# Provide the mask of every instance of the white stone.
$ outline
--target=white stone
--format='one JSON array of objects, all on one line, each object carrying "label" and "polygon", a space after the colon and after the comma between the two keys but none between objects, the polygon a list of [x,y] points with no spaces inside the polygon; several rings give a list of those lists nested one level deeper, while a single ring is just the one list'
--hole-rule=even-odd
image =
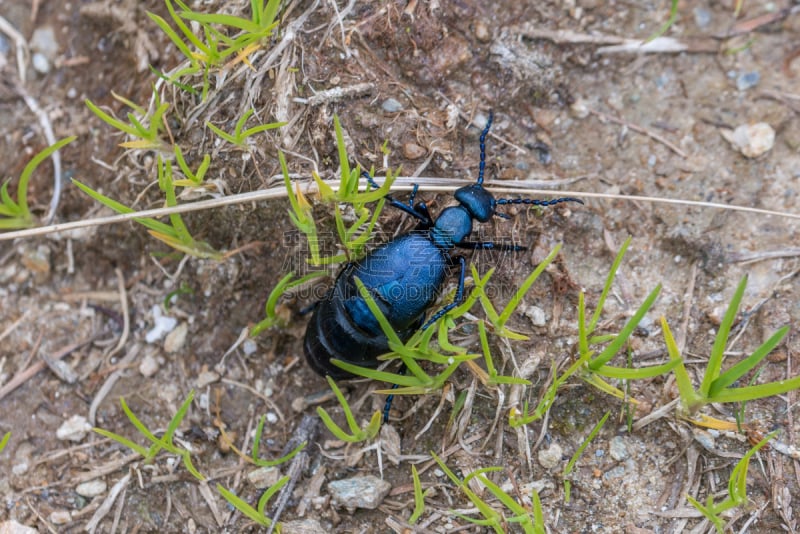
[{"label": "white stone", "polygon": [[21,524],[13,520],[8,520],[0,523],[0,534],[38,534],[38,530]]},{"label": "white stone", "polygon": [[92,430],[92,427],[84,416],[74,415],[62,424],[57,431],[56,435],[59,440],[77,441],[76,442],[83,440],[88,432]]},{"label": "white stone", "polygon": [[168,353],[174,353],[181,349],[185,343],[188,332],[188,325],[186,322],[182,322],[181,324],[167,335],[164,344],[164,350]]},{"label": "white stone", "polygon": [[63,525],[68,523],[72,521],[72,516],[68,510],[61,509],[59,510],[54,510],[49,516],[50,522],[56,525]]},{"label": "white stone", "polygon": [[161,307],[157,305],[152,307],[152,311],[154,322],[153,328],[146,333],[145,340],[149,343],[154,343],[162,338],[176,327],[178,323],[177,319],[167,316],[162,315]]},{"label": "white stone", "polygon": [[541,465],[547,469],[552,469],[560,466],[563,453],[562,449],[557,443],[552,443],[548,449],[540,449],[538,453],[538,460]]},{"label": "white stone", "polygon": [[75,489],[76,493],[87,498],[92,498],[105,493],[107,489],[107,484],[102,480],[96,479],[94,480],[85,482],[78,485]]},{"label": "white stone", "polygon": [[739,151],[747,158],[755,158],[767,152],[773,147],[775,139],[775,131],[769,124],[761,122],[753,124],[741,125],[732,131],[728,129],[721,129],[721,134],[735,149]]},{"label": "white stone", "polygon": [[147,377],[151,377],[155,375],[159,368],[159,364],[157,359],[153,355],[147,354],[143,359],[139,366],[139,371],[143,376]]},{"label": "white stone", "polygon": [[196,381],[196,387],[199,389],[203,388],[206,386],[219,380],[220,376],[217,372],[213,371],[202,371],[199,375]]},{"label": "white stone", "polygon": [[276,467],[262,467],[252,471],[247,474],[248,481],[254,486],[259,489],[265,489],[277,483],[281,476],[280,470]]}]

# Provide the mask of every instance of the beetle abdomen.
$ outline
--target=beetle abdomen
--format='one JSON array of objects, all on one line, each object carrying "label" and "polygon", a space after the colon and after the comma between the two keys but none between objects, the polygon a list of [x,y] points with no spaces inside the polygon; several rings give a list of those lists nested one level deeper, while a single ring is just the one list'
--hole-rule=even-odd
[{"label": "beetle abdomen", "polygon": [[338,378],[349,377],[348,373],[329,363],[333,358],[364,367],[378,366],[377,356],[389,352],[388,340],[358,290],[353,278],[358,277],[369,291],[402,341],[406,341],[422,324],[425,312],[436,299],[446,273],[446,257],[424,235],[408,234],[379,247],[359,262],[347,265],[338,276],[333,287],[317,305],[306,332],[304,349],[308,362],[317,373]]}]

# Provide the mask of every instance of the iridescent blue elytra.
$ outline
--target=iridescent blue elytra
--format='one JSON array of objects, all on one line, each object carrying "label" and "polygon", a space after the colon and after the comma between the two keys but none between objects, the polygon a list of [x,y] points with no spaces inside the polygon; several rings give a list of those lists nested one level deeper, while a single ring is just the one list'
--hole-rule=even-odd
[{"label": "iridescent blue elytra", "polygon": [[[359,261],[347,264],[338,275],[332,288],[316,305],[305,334],[304,351],[308,362],[317,373],[343,379],[352,375],[330,363],[334,359],[365,367],[378,367],[377,356],[389,352],[388,340],[357,288],[355,278],[360,279],[402,341],[407,341],[417,330],[427,328],[463,301],[466,261],[463,256],[450,254],[455,248],[518,251],[525,250],[524,246],[468,241],[474,222],[486,223],[493,216],[509,218],[496,210],[498,205],[513,204],[549,206],[563,202],[583,202],[575,198],[560,198],[551,200],[517,199],[496,199],[483,185],[485,166],[485,141],[493,120],[491,111],[480,137],[480,166],[476,183],[456,189],[454,197],[459,204],[445,208],[434,220],[424,202],[413,203],[418,187],[414,186],[408,202],[404,203],[387,194],[386,199],[390,205],[416,218],[419,223],[414,231],[402,235],[376,248]],[[438,298],[449,268],[459,266],[459,280],[454,301],[443,307],[425,322],[425,314]],[[371,187],[379,187],[369,174],[363,173]]]}]

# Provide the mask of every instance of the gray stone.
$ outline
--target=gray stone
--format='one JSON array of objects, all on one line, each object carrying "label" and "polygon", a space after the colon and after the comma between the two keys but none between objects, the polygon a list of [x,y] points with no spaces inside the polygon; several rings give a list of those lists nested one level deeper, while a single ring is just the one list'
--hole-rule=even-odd
[{"label": "gray stone", "polygon": [[381,105],[382,109],[388,113],[393,113],[398,112],[403,110],[403,106],[400,102],[393,98],[387,98]]},{"label": "gray stone", "polygon": [[755,71],[752,72],[742,73],[737,77],[736,84],[738,90],[743,91],[755,87],[759,83],[760,79],[760,74]]},{"label": "gray stone", "polygon": [[563,453],[562,449],[557,443],[552,443],[548,449],[540,449],[537,456],[540,464],[547,469],[552,469],[560,466]]},{"label": "gray stone", "polygon": [[107,489],[107,485],[105,481],[98,479],[88,481],[80,484],[74,489],[77,494],[87,498],[92,498],[105,493]]},{"label": "gray stone", "polygon": [[391,484],[372,475],[367,475],[329,482],[328,488],[333,506],[346,508],[352,514],[357,508],[376,509],[391,489]]},{"label": "gray stone", "polygon": [[629,452],[626,444],[622,436],[615,436],[611,441],[609,447],[609,451],[610,455],[613,459],[617,461],[621,461],[625,459],[629,456]]}]

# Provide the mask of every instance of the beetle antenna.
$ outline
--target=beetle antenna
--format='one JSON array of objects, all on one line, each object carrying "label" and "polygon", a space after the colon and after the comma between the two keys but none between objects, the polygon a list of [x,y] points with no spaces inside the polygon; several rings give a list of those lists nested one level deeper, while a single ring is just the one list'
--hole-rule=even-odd
[{"label": "beetle antenna", "polygon": [[485,140],[493,121],[493,110],[490,110],[487,121],[485,127],[482,132],[480,138],[480,160],[479,173],[477,181],[477,185],[482,185],[484,180],[485,162]]},{"label": "beetle antenna", "polygon": [[568,197],[563,197],[561,198],[553,199],[549,200],[531,199],[515,198],[517,199],[497,199],[497,204],[500,205],[523,204],[539,206],[551,206],[565,202],[576,202],[580,204],[584,204],[584,202],[578,198]]}]

